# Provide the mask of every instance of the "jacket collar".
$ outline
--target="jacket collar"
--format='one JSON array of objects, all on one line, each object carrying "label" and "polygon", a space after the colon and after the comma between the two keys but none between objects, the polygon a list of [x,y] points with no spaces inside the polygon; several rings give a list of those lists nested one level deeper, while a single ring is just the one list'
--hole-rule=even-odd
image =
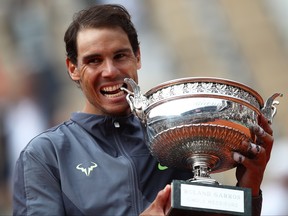
[{"label": "jacket collar", "polygon": [[121,127],[123,126],[128,127],[135,127],[139,126],[139,121],[137,117],[136,117],[132,114],[125,116],[116,117],[112,116],[98,115],[80,112],[75,112],[71,114],[71,120],[75,122],[85,129],[87,131],[91,133],[95,128],[99,128],[99,126],[104,126],[104,128],[108,127],[108,128],[112,126],[117,127],[119,123],[120,128]]}]

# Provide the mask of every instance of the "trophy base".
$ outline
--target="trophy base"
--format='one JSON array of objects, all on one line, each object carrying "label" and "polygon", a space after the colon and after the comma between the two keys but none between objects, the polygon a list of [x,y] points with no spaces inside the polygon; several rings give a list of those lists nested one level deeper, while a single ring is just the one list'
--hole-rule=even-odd
[{"label": "trophy base", "polygon": [[171,207],[167,215],[168,216],[208,215],[243,215],[247,216],[252,215],[252,210],[251,206],[252,200],[251,189],[230,186],[226,186],[213,184],[206,184],[200,183],[190,182],[179,180],[173,180],[171,184]]}]

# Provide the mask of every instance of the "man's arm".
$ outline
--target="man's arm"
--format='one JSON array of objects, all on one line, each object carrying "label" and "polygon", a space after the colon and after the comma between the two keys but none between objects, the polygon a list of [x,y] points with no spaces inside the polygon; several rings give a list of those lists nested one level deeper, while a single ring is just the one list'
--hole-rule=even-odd
[{"label": "man's arm", "polygon": [[13,215],[63,215],[65,214],[62,200],[60,184],[51,171],[48,166],[35,155],[35,152],[31,152],[25,149],[21,154],[16,164],[14,180],[13,203]]}]

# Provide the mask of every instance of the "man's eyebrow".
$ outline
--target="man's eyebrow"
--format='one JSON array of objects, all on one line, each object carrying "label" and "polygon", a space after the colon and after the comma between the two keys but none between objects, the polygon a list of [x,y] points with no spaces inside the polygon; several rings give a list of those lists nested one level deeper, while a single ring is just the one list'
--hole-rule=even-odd
[{"label": "man's eyebrow", "polygon": [[[87,60],[103,56],[101,54],[93,53],[94,54],[89,54],[85,56],[82,57],[83,62],[84,61],[88,61]],[[127,48],[123,48],[123,49],[116,50],[114,53],[114,54],[123,53],[133,53],[131,49]]]},{"label": "man's eyebrow", "polygon": [[116,53],[120,53],[125,52],[127,53],[130,52],[128,53],[132,52],[131,49],[127,48],[122,48],[124,49],[120,49],[115,52]]},{"label": "man's eyebrow", "polygon": [[99,54],[88,54],[90,55],[83,56],[82,60],[83,58],[83,61],[87,61],[87,60],[91,59],[102,56]]}]

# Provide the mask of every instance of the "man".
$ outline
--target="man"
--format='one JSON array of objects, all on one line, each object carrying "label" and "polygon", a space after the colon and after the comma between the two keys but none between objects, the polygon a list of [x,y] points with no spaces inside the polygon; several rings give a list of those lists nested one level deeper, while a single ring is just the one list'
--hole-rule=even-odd
[{"label": "man", "polygon": [[[190,173],[172,169],[160,170],[157,162],[150,154],[144,142],[143,131],[138,120],[131,112],[124,92],[119,89],[123,86],[127,87],[124,83],[124,78],[131,78],[138,82],[137,71],[141,66],[141,57],[137,33],[125,8],[115,5],[98,5],[82,11],[76,16],[66,32],[64,38],[66,45],[67,56],[66,63],[70,77],[81,89],[86,99],[83,110],[72,114],[71,119],[41,134],[33,139],[22,152],[17,163],[14,192],[14,215],[165,215],[169,209],[170,185],[172,179],[187,179],[192,177]],[[253,211],[260,215],[262,198],[260,186],[273,143],[272,130],[264,117],[260,116],[259,120],[262,127],[251,128],[258,137],[258,141],[263,143],[262,148],[255,144],[243,143],[250,151],[257,156],[252,159],[246,158],[238,153],[234,153],[233,158],[240,163],[236,173],[239,186],[252,188],[253,198]]]}]

